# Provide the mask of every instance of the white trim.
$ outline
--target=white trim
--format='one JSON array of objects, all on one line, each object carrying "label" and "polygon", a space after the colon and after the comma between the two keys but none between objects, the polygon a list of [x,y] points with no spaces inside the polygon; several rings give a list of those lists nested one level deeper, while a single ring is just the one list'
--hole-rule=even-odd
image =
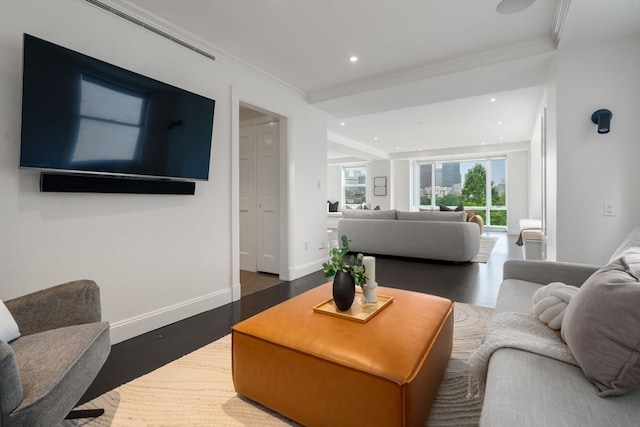
[{"label": "white trim", "polygon": [[240,112],[240,102],[239,98],[232,85],[231,90],[231,150],[230,160],[231,180],[231,200],[230,207],[231,229],[231,265],[232,301],[240,300],[241,296],[240,269],[240,226],[239,209],[240,205],[239,200],[240,185],[239,170],[239,146],[240,122],[239,118]]},{"label": "white trim", "polygon": [[557,47],[560,43],[561,38],[570,4],[571,0],[559,0],[556,5],[554,13],[552,29],[552,37]]},{"label": "white trim", "polygon": [[420,68],[347,84],[311,93],[307,98],[309,103],[313,104],[328,100],[356,94],[412,82],[430,79],[435,77],[473,69],[481,67],[549,52],[555,51],[556,47],[550,38],[549,38],[536,41],[480,53],[451,61],[432,64]]},{"label": "white trim", "polygon": [[231,252],[233,289],[238,289],[238,294],[234,294],[234,298],[240,299],[239,260],[240,252],[239,189],[239,130],[240,126],[239,115],[240,103],[245,104],[277,117],[280,124],[280,209],[281,214],[280,229],[280,259],[279,278],[286,281],[293,280],[291,275],[293,260],[292,249],[293,245],[293,225],[291,221],[293,212],[292,203],[294,189],[293,166],[291,161],[292,143],[291,135],[293,123],[292,114],[288,112],[283,112],[275,107],[244,93],[235,86],[231,86],[231,168],[232,172],[231,193],[232,243]]},{"label": "white trim", "polygon": [[[249,73],[253,76],[261,80],[295,92],[304,97],[305,93],[301,90],[284,81],[277,78],[265,71],[205,40],[188,31],[133,3],[129,0],[96,0],[102,4],[107,5],[117,11],[149,25],[169,35],[188,43],[194,47],[215,56],[216,62],[228,64]],[[94,7],[100,6],[87,2]],[[105,9],[105,13],[113,13],[106,11]]]},{"label": "white trim", "polygon": [[[318,259],[302,265],[293,267],[289,270],[291,277],[302,277],[310,274],[315,273],[322,269],[322,264],[328,261],[325,256],[324,258]],[[326,280],[329,281],[329,279]]]},{"label": "white trim", "polygon": [[187,318],[222,306],[231,302],[231,289],[226,289],[221,291],[215,292],[145,313],[126,319],[111,323],[110,327],[111,343],[114,344],[140,335]]}]

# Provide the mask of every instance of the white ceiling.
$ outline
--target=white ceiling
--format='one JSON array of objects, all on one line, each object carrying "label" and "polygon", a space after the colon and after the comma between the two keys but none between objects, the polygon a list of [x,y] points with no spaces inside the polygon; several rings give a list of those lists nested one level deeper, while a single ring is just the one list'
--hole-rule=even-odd
[{"label": "white ceiling", "polygon": [[[557,50],[599,40],[640,33],[640,0],[539,0],[522,12],[505,16],[496,12],[497,0],[112,0],[116,4],[164,29],[183,35],[217,57],[218,61],[238,62],[269,75],[306,96],[308,101],[329,114],[329,157],[392,158],[442,150],[472,151],[481,145],[496,147],[520,144],[531,137],[553,54]],[[360,57],[356,64],[347,60],[353,55]]]}]

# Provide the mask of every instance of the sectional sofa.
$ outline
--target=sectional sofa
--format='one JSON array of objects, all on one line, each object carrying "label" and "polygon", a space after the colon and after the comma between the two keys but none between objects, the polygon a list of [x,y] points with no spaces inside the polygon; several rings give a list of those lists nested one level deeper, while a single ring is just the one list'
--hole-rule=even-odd
[{"label": "sectional sofa", "polygon": [[342,218],[338,222],[338,236],[347,235],[351,252],[406,257],[456,262],[469,262],[478,254],[481,233],[479,224],[467,221],[466,212],[441,212],[437,211],[419,212],[408,212],[393,210],[347,210],[342,211]]}]

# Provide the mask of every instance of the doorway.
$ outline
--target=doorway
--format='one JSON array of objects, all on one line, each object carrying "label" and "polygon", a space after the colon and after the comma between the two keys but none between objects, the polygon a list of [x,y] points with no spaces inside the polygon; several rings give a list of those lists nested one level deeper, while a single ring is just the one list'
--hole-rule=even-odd
[{"label": "doorway", "polygon": [[280,120],[278,116],[240,102],[239,121],[239,252],[241,297],[281,283],[280,276],[280,145]]}]

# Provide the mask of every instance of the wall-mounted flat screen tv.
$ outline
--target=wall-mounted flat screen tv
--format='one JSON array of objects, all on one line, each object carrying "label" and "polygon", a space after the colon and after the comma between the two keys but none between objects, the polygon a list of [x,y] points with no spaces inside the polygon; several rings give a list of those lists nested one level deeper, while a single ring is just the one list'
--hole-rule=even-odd
[{"label": "wall-mounted flat screen tv", "polygon": [[209,174],[215,105],[213,100],[121,68],[26,34],[24,41],[23,86],[20,167],[52,171],[189,180],[207,180]]}]

